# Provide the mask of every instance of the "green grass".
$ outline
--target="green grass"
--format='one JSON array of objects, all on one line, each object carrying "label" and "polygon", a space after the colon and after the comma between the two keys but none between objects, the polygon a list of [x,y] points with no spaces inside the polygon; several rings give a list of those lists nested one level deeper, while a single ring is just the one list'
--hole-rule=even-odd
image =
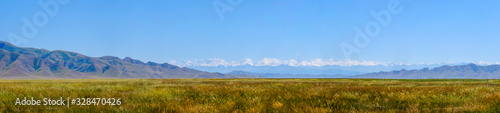
[{"label": "green grass", "polygon": [[[104,80],[92,79],[77,79],[73,80],[0,80],[0,112],[500,112],[500,80],[454,79],[431,79],[415,80],[393,79],[108,79]],[[93,106],[22,106],[14,105],[17,98],[34,97],[35,99],[67,97],[79,98],[121,98],[123,105],[115,106]]]}]

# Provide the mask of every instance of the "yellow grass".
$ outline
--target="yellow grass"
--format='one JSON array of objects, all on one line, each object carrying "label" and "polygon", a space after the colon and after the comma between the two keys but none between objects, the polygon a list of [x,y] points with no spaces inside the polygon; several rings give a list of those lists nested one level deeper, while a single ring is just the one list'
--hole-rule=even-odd
[{"label": "yellow grass", "polygon": [[[76,80],[0,80],[0,112],[500,112],[500,80],[390,80],[368,79],[109,79],[105,80],[89,79],[80,79]],[[68,97],[73,98],[121,98],[123,105],[115,106],[104,105],[94,106],[23,106],[15,105],[15,99],[35,97],[35,99]]]}]

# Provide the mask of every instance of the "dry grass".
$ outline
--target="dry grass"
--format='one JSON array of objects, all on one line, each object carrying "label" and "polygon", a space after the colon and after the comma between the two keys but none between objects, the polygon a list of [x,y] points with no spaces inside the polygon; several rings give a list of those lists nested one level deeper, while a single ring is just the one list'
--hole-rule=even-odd
[{"label": "dry grass", "polygon": [[[101,80],[0,80],[0,112],[500,112],[500,80],[440,80],[390,80],[368,79],[123,79]],[[32,97],[37,99],[67,97],[122,98],[122,106],[72,106],[68,108],[63,106],[15,106],[15,98]]]}]

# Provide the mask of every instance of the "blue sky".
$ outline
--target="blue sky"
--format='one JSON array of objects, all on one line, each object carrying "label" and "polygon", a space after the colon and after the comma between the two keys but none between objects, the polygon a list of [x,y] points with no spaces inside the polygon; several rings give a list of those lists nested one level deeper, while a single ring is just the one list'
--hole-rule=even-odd
[{"label": "blue sky", "polygon": [[[179,61],[197,59],[218,58],[230,61],[247,58],[254,59],[272,58],[281,59],[294,59],[298,57],[305,59],[323,58],[346,59],[338,44],[343,42],[353,44],[355,34],[354,27],[364,28],[367,22],[376,20],[369,11],[386,10],[388,3],[392,0],[313,0],[244,0],[238,5],[229,7],[234,9],[223,14],[224,20],[221,20],[213,5],[214,0],[150,0],[146,1],[132,0],[72,0],[65,4],[59,4],[59,10],[55,16],[50,16],[45,26],[37,27],[38,33],[20,46],[42,48],[50,50],[65,50],[72,51],[95,57],[107,55],[117,56],[123,58],[129,56],[143,61],[166,62],[173,60]],[[500,52],[495,52],[500,46],[500,38],[498,32],[500,28],[500,1],[493,0],[475,1],[466,0],[460,1],[444,0],[440,1],[426,0],[400,0],[400,5],[403,9],[401,13],[393,15],[389,25],[380,29],[378,36],[370,37],[371,41],[359,54],[352,54],[350,60],[361,60],[387,62],[419,63],[476,62],[482,61],[493,62],[500,61]],[[36,12],[44,11],[36,1],[7,0],[0,4],[0,40],[10,41],[7,35],[11,32],[22,36],[23,17],[31,20]],[[229,5],[226,0],[217,0],[223,3]]]}]

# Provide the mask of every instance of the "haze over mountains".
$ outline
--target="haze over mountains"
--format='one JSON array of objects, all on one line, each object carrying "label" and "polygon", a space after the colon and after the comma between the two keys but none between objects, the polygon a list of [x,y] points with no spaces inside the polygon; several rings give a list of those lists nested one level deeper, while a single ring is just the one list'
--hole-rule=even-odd
[{"label": "haze over mountains", "polygon": [[252,75],[273,78],[365,78],[388,79],[500,79],[500,65],[494,65],[482,66],[474,64],[470,64],[466,65],[462,65],[452,66],[447,65],[431,69],[427,68],[410,70],[402,69],[403,70],[390,71],[382,72],[384,71],[363,74],[353,75],[331,74],[332,75],[322,74],[317,75],[311,74],[292,74],[288,73],[284,74],[280,73],[258,73],[242,71],[241,70],[229,72],[228,74],[241,75]]},{"label": "haze over mountains", "polygon": [[179,64],[186,65],[190,68],[206,71],[226,73],[236,75],[253,75],[271,78],[372,78],[395,79],[416,79],[439,78],[455,78],[459,79],[463,78],[478,79],[493,79],[500,78],[500,73],[496,72],[499,68],[498,63],[478,62],[478,64],[468,63],[442,63],[420,64],[412,64],[386,63],[370,61],[337,60],[333,59],[324,60],[320,59],[306,60],[295,59],[287,60],[280,60],[272,58],[266,58],[259,61],[253,61],[250,59],[245,59],[240,62],[234,61],[227,62],[221,59],[196,60],[192,61],[188,61]]},{"label": "haze over mountains", "polygon": [[17,47],[7,42],[0,41],[0,78],[15,79],[47,79],[70,78],[243,78],[252,78],[256,76],[245,76],[216,73],[211,73],[173,65],[166,63],[160,64],[152,62],[146,62],[146,63],[127,57],[123,59],[111,56],[95,57],[91,57],[73,52],[58,50],[54,51],[50,51],[43,49]]},{"label": "haze over mountains", "polygon": [[442,78],[446,78],[469,79],[500,79],[500,65],[495,65],[481,66],[474,64],[467,64],[469,65],[449,66],[447,65],[431,69],[427,68],[422,69],[418,70],[404,70],[406,69],[396,71],[384,72],[371,73],[353,76],[351,78],[372,78],[395,79],[419,79]]},{"label": "haze over mountains", "polygon": [[384,71],[389,71],[405,69],[409,70],[427,68],[433,68],[445,65],[464,65],[469,63],[427,63],[415,64],[395,63],[371,61],[342,60],[336,59],[317,59],[303,60],[299,58],[296,59],[282,60],[274,58],[266,58],[259,60],[254,60],[247,58],[240,61],[228,61],[221,59],[213,58],[211,59],[190,60],[182,62],[174,61],[169,62],[176,65],[185,66],[189,68],[205,71],[212,72],[228,73],[234,71],[242,71],[254,73],[264,73],[287,74],[292,74],[299,75],[297,74],[316,75],[356,75]]},{"label": "haze over mountains", "polygon": [[348,78],[349,76],[350,75],[345,75],[337,74],[333,75],[321,74],[316,75],[314,74],[300,74],[280,73],[259,73],[249,72],[239,70],[235,71],[232,71],[226,74],[239,75],[251,75],[263,77],[270,78]]}]

